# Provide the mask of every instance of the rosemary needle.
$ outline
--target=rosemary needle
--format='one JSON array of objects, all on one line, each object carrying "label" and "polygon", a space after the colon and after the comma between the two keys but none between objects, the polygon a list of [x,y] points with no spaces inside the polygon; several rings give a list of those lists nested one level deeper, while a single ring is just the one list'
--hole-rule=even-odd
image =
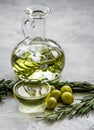
[{"label": "rosemary needle", "polygon": [[77,82],[73,81],[75,82],[64,81],[66,82],[58,82],[52,83],[54,82],[48,82],[52,85],[53,85],[58,89],[60,89],[62,86],[67,85],[68,85],[72,88],[73,92],[81,92],[79,93],[85,92],[89,92],[94,91],[94,84],[92,84],[88,82],[84,81],[86,82],[75,81]]},{"label": "rosemary needle", "polygon": [[15,83],[11,80],[7,80],[4,79],[0,80],[0,102],[6,97],[4,96],[11,95],[12,95],[13,91],[13,86]]},{"label": "rosemary needle", "polygon": [[55,121],[60,120],[66,118],[70,119],[74,117],[86,115],[91,111],[94,110],[94,94],[90,94],[90,95],[85,96],[81,99],[80,103],[76,103],[74,104],[69,106],[65,106],[58,108],[59,109],[55,111],[50,114],[46,115],[47,116],[41,117],[40,116],[40,120],[42,118],[42,120],[51,121]]}]

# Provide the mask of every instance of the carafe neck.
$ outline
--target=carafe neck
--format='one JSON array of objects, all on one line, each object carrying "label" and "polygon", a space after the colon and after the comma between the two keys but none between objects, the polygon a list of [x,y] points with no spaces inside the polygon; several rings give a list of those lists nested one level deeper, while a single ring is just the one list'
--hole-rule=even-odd
[{"label": "carafe neck", "polygon": [[31,22],[31,26],[30,30],[31,28],[31,34],[30,32],[29,37],[33,39],[38,38],[40,38],[44,40],[45,38],[45,19],[43,18],[41,19],[33,19],[32,24]]},{"label": "carafe neck", "polygon": [[22,25],[22,30],[24,34],[25,38],[28,37],[33,39],[38,38],[40,38],[44,40],[45,38],[45,31],[46,33],[45,28],[46,19],[45,21],[46,16],[50,13],[50,9],[47,7],[43,6],[39,5],[41,6],[34,6],[31,8],[27,8],[25,11],[25,13],[29,16],[23,20]]}]

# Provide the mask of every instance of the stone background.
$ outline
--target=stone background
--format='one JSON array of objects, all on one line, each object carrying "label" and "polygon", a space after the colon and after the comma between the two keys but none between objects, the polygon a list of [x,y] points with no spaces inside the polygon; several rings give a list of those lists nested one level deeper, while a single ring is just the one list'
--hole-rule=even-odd
[{"label": "stone background", "polygon": [[[58,42],[62,47],[65,53],[66,60],[65,67],[61,75],[61,80],[76,81],[88,81],[94,83],[94,0],[0,0],[0,79],[4,78],[9,79],[13,78],[14,73],[13,72],[11,65],[11,53],[13,49],[17,44],[20,41],[24,39],[21,29],[21,22],[24,17],[25,17],[24,10],[25,8],[33,5],[34,4],[45,4],[49,7],[51,8],[51,14],[48,18],[47,20],[46,31],[46,37],[54,40]],[[32,115],[28,115],[22,114],[21,113],[17,111],[17,103],[14,98],[11,98],[4,100],[4,104],[0,104],[0,130],[49,130],[64,130],[90,130],[92,125],[92,130],[94,129],[93,124],[94,126],[94,119],[93,114],[89,116],[89,118],[85,117],[81,118],[77,118],[69,121],[67,119],[53,124],[49,124],[42,122],[35,121]]]}]

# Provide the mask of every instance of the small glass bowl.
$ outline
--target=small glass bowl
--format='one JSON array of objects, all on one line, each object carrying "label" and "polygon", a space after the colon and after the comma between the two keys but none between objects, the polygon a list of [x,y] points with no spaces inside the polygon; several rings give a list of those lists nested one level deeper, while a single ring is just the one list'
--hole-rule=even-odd
[{"label": "small glass bowl", "polygon": [[[50,93],[51,89],[50,85],[46,82],[44,82],[37,80],[33,80],[32,82],[28,82],[20,81],[15,84],[13,88],[13,92],[14,96],[19,102],[20,103],[19,108],[20,111],[26,113],[38,112],[41,109],[39,109],[40,107],[43,112],[43,107],[42,109],[43,105],[42,107],[43,102],[49,93]],[[34,111],[35,110],[37,111]]]}]

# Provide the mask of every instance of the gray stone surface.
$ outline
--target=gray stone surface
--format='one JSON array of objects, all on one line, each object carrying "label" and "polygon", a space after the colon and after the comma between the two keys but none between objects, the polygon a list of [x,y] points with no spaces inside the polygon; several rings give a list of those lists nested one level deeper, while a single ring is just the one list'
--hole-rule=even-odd
[{"label": "gray stone surface", "polygon": [[[25,15],[24,14],[24,9],[29,6],[31,6],[34,4],[45,4],[52,9],[50,17],[47,20],[47,26],[46,33],[47,37],[53,39],[59,43],[62,47],[63,48],[65,53],[66,61],[65,67],[61,75],[61,79],[65,81],[65,80],[72,81],[88,81],[94,83],[94,0],[0,0],[0,79],[5,78],[9,79],[14,77],[13,76],[14,74],[11,65],[11,53],[13,49],[17,44],[20,41],[24,39],[21,29],[21,21]],[[90,130],[91,126],[94,130],[93,124],[94,126],[94,114],[90,114],[90,116],[89,117],[75,118],[71,120],[66,119],[62,121],[57,122],[53,124],[49,124],[44,122],[36,121],[34,117],[36,116],[31,114],[29,115],[20,113],[17,108],[18,103],[13,98],[9,98],[5,100],[4,99],[4,104],[0,104],[0,130],[49,130],[64,130]]]}]

